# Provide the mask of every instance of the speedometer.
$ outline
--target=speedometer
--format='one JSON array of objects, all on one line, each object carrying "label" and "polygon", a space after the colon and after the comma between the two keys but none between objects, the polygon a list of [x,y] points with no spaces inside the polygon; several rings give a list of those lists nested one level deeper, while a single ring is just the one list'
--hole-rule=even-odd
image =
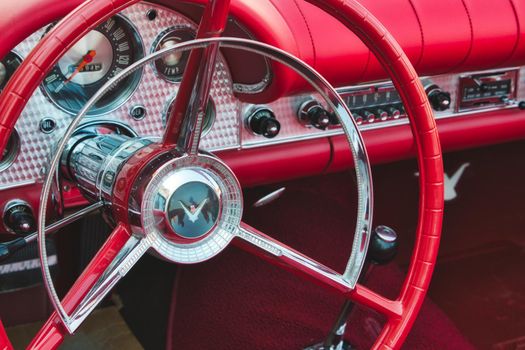
[{"label": "speedometer", "polygon": [[[100,88],[106,82],[121,71],[128,67],[143,56],[143,48],[139,35],[130,23],[124,17],[116,15],[87,34],[66,53],[43,81],[43,90],[53,103],[68,113],[76,114]],[[132,94],[140,79],[141,71],[138,70],[121,81],[101,98],[87,114],[94,115],[105,113],[118,107]]]}]

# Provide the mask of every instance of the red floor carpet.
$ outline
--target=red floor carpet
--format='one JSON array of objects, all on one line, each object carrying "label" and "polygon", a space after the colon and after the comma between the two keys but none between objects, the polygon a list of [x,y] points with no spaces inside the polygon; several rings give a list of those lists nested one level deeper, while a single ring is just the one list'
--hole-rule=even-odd
[{"label": "red floor carpet", "polygon": [[[182,267],[179,274],[177,290],[173,299],[168,338],[168,349],[243,349],[299,349],[323,339],[334,320],[343,301],[337,296],[324,289],[268,264],[234,247],[230,247],[217,257],[203,264]],[[284,197],[263,208],[248,210],[244,219],[252,225],[340,271],[347,259],[350,246],[353,223],[347,219],[355,217],[353,185],[349,175],[336,175],[325,178],[320,184],[315,180],[305,180],[289,185]],[[431,302],[427,300],[404,349],[441,349],[464,350],[473,349],[445,315]],[[368,349],[380,327],[381,317],[365,310],[359,309],[351,315],[348,338],[361,349]],[[392,298],[396,295],[403,277],[397,267],[393,264],[388,266],[375,269],[368,280],[368,286]],[[246,202],[250,203],[259,193],[249,193]]]}]

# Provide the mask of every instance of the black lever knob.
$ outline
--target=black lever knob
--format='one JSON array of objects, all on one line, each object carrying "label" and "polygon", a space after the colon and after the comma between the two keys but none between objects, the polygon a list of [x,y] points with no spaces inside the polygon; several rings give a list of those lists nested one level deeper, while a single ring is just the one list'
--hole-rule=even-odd
[{"label": "black lever knob", "polygon": [[434,110],[439,111],[443,111],[449,108],[450,108],[451,102],[451,97],[450,93],[441,90],[436,88],[432,90],[428,93],[428,97],[431,104]]},{"label": "black lever knob", "polygon": [[297,114],[300,121],[304,124],[308,126],[312,126],[318,129],[325,130],[331,123],[331,117],[330,115],[321,104],[314,99],[312,99],[303,103],[300,107]]},{"label": "black lever knob", "polygon": [[368,257],[370,261],[376,264],[381,265],[391,262],[397,253],[398,247],[397,233],[391,228],[383,225],[380,225],[376,227],[371,236],[369,248],[368,253]]},{"label": "black lever knob", "polygon": [[36,224],[34,216],[30,207],[27,203],[21,201],[17,201],[8,204],[4,212],[4,223],[7,229],[16,234],[22,235],[26,235],[35,231],[36,227]]},{"label": "black lever knob", "polygon": [[320,106],[316,106],[316,107],[311,108],[308,113],[308,116],[312,125],[317,128],[323,130],[327,128],[330,124],[330,117],[326,110]]},{"label": "black lever knob", "polygon": [[247,125],[250,130],[257,135],[261,135],[267,138],[274,138],[279,134],[281,126],[279,122],[276,118],[274,113],[268,108],[259,108],[250,115],[247,120]]}]

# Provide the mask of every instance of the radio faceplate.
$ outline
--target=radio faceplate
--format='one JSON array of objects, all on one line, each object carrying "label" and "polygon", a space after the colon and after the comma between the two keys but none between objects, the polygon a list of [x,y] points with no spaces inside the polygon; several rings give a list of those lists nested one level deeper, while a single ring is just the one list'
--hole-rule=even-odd
[{"label": "radio faceplate", "polygon": [[456,112],[462,112],[476,110],[505,105],[510,103],[516,99],[519,69],[513,69],[509,70],[465,75],[461,75],[459,79],[458,96],[458,102],[456,106]]}]

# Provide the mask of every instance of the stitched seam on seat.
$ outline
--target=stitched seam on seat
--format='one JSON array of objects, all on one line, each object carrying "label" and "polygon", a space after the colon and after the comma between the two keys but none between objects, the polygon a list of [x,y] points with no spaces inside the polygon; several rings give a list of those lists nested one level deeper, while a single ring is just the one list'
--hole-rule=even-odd
[{"label": "stitched seam on seat", "polygon": [[311,30],[305,15],[304,14],[297,1],[298,0],[294,0],[294,3],[302,17],[307,28],[308,32],[311,42],[313,53],[313,61],[312,66],[316,68],[317,60],[316,47]]},{"label": "stitched seam on seat", "polygon": [[516,41],[510,55],[505,59],[502,61],[501,66],[505,65],[508,61],[512,59],[518,48],[519,47],[521,30],[520,22],[516,7],[514,1],[515,0],[509,0],[516,20],[517,32],[517,36]]},{"label": "stitched seam on seat", "polygon": [[409,2],[412,8],[417,20],[420,29],[421,41],[421,48],[418,60],[417,61],[414,65],[416,69],[418,68],[423,58],[424,51],[425,45],[425,38],[424,34],[423,27],[420,17],[417,12],[416,8],[413,2],[413,0],[409,0]]},{"label": "stitched seam on seat", "polygon": [[464,59],[459,62],[456,66],[452,67],[448,72],[453,71],[464,65],[463,64],[470,58],[471,53],[473,49],[474,37],[474,32],[472,18],[469,11],[467,6],[465,0],[461,0],[466,13],[469,21],[471,37],[469,49]]}]

